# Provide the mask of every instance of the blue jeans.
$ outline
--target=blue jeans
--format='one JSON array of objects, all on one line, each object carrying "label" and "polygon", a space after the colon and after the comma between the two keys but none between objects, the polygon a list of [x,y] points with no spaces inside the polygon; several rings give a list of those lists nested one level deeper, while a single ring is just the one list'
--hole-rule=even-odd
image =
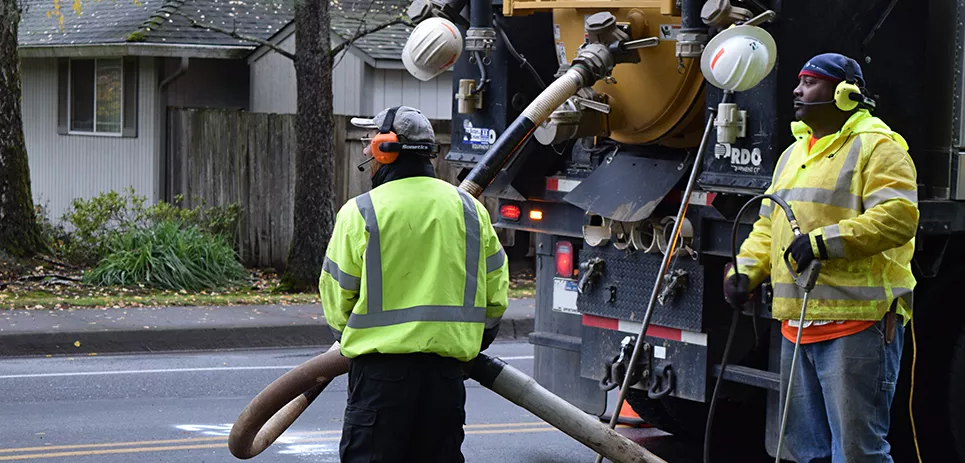
[{"label": "blue jeans", "polygon": [[[897,323],[895,338],[891,344],[886,344],[884,338],[884,321],[879,321],[862,332],[828,341],[800,345],[785,436],[785,450],[799,462],[867,463],[891,462],[890,445],[886,439],[890,424],[890,409],[895,392],[904,337],[904,328],[901,323]],[[783,408],[794,343],[784,339],[782,346],[781,413]]]}]

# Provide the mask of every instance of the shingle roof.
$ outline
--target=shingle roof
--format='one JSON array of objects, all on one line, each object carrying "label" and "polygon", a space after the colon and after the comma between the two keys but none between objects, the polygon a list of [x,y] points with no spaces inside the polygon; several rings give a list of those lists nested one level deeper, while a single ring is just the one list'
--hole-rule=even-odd
[{"label": "shingle roof", "polygon": [[[20,25],[19,42],[21,46],[99,44],[134,42],[173,44],[255,46],[220,33],[192,27],[187,19],[173,13],[180,12],[204,24],[210,24],[246,35],[266,40],[293,19],[293,0],[86,0],[82,2],[79,13],[68,7],[69,3],[63,0],[56,4],[53,0],[26,0],[26,8]],[[62,18],[62,30],[57,15],[57,10]]]},{"label": "shingle roof", "polygon": [[[199,22],[265,40],[269,39],[294,19],[293,0],[82,0],[80,13],[73,11],[65,0],[26,0],[26,8],[20,25],[19,42],[21,46],[106,44],[132,42],[175,44],[244,46],[255,48],[254,44],[232,38],[224,34],[193,27],[183,14]],[[410,0],[330,0],[331,30],[344,39],[352,37],[357,31],[374,27],[404,15]],[[355,40],[354,46],[373,58],[398,60],[411,28],[403,24],[397,24]],[[58,20],[57,11],[61,12],[63,30]]]},{"label": "shingle roof", "polygon": [[[411,0],[332,0],[330,4],[331,21],[331,30],[344,39],[352,37],[360,28],[367,29],[380,25],[401,15],[408,19],[405,15],[408,6]],[[412,29],[404,24],[398,24],[365,36],[355,41],[353,45],[375,59],[384,59],[399,60],[406,40]]]}]

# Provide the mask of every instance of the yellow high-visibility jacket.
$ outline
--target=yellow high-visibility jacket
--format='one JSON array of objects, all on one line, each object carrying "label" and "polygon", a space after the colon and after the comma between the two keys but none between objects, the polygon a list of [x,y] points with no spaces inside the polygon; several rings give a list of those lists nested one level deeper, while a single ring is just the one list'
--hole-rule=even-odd
[{"label": "yellow high-visibility jacket", "polygon": [[[912,312],[912,292],[916,283],[910,266],[919,216],[917,204],[917,173],[904,138],[866,110],[859,110],[850,117],[839,132],[822,138],[809,150],[810,128],[800,122],[792,123],[792,132],[797,140],[781,155],[767,192],[778,195],[789,204],[803,233],[808,233],[815,257],[823,261],[816,287],[810,293],[806,320],[880,320],[895,299],[899,299],[897,310],[907,324]],[[773,288],[773,316],[779,320],[799,319],[804,290],[794,283],[783,260],[784,253],[794,237],[782,208],[769,200],[764,200],[758,217],[749,236],[742,244],[737,263],[738,269],[749,277],[753,289],[770,275]]]},{"label": "yellow high-visibility jacket", "polygon": [[319,284],[321,302],[327,322],[339,335],[342,355],[351,358],[368,353],[433,353],[463,361],[470,361],[479,354],[484,328],[497,327],[508,305],[508,263],[485,207],[469,194],[444,181],[429,177],[411,177],[386,183],[347,202],[337,214],[333,235],[327,249]]}]

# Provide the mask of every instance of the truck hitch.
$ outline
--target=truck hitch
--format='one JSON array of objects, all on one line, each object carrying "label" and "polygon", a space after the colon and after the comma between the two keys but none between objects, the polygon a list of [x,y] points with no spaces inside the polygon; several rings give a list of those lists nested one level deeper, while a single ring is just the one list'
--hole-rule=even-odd
[{"label": "truck hitch", "polygon": [[599,257],[595,257],[580,264],[580,270],[582,275],[578,284],[578,292],[583,295],[587,289],[595,278],[602,274],[605,265],[605,261]]},{"label": "truck hitch", "polygon": [[608,362],[604,362],[604,375],[598,386],[605,391],[613,390],[623,382],[628,371],[632,371],[629,381],[630,386],[640,384],[641,387],[648,388],[652,361],[652,347],[646,343],[642,346],[643,353],[636,368],[630,369],[629,364],[636,340],[636,336],[626,336],[621,342],[620,352]]}]

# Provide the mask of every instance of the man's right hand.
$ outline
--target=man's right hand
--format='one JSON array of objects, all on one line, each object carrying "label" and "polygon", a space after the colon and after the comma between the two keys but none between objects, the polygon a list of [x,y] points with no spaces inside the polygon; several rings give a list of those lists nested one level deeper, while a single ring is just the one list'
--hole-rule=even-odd
[{"label": "man's right hand", "polygon": [[740,310],[750,299],[750,293],[749,288],[750,282],[749,277],[743,274],[734,274],[725,281],[724,288],[724,292],[725,300],[734,308]]}]

